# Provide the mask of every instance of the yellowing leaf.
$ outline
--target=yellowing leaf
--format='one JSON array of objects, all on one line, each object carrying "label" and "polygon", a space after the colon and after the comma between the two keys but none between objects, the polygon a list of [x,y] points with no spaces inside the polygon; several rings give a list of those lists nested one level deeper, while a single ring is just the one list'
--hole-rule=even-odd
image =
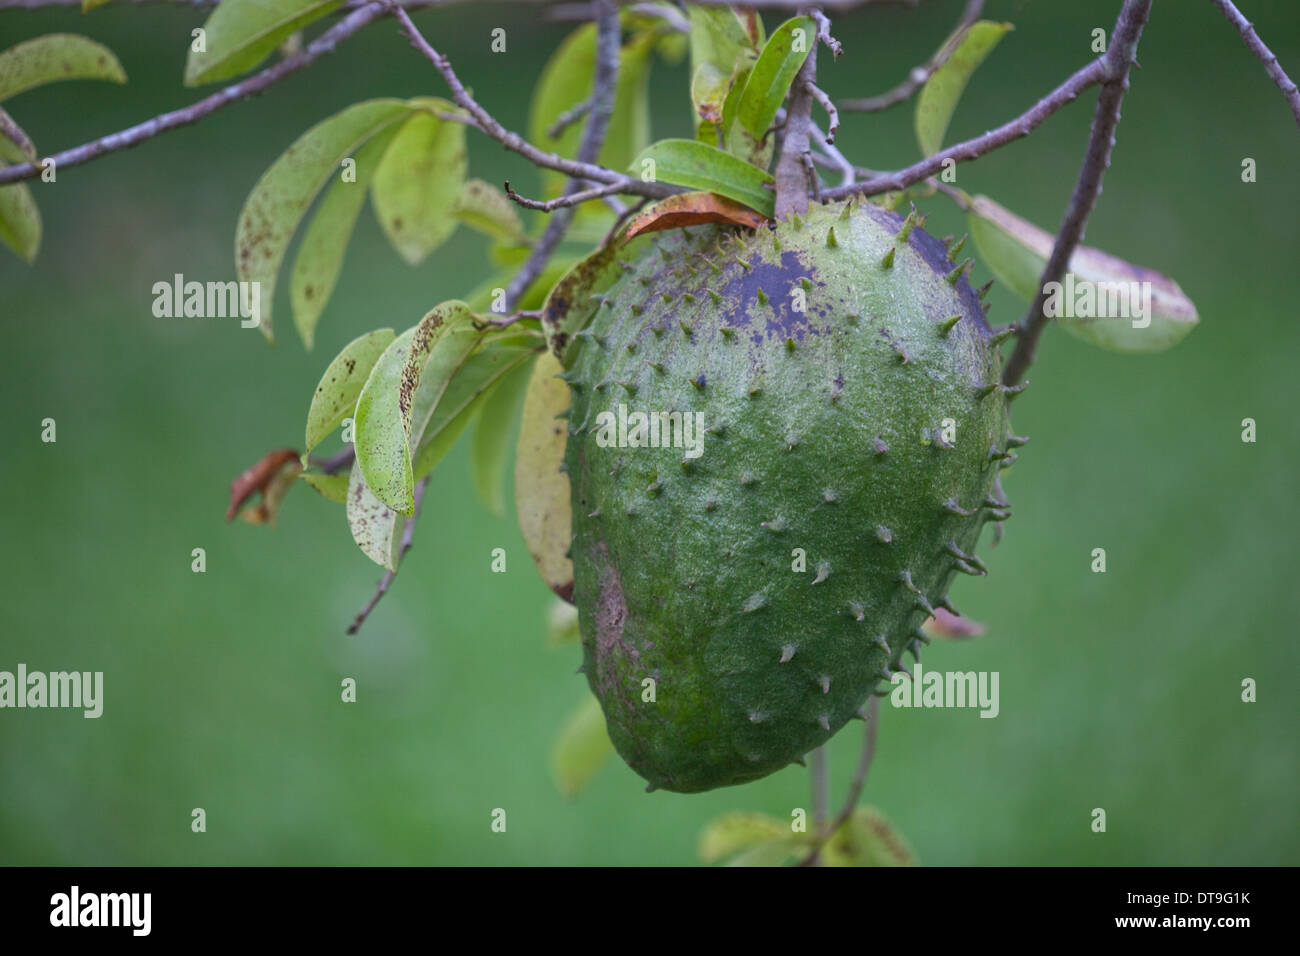
[{"label": "yellowing leaf", "polygon": [[516,207],[503,191],[480,179],[470,179],[464,183],[453,210],[454,214],[460,221],[498,241],[509,244],[520,244],[526,242],[526,235]]},{"label": "yellowing leaf", "polygon": [[375,497],[366,484],[360,468],[354,467],[350,473],[346,509],[350,530],[357,545],[371,560],[390,571],[396,572],[398,562],[400,558],[400,540],[407,519],[391,510]]},{"label": "yellowing leaf", "polygon": [[559,361],[549,351],[541,355],[533,367],[524,403],[516,457],[514,484],[518,518],[521,532],[540,574],[549,587],[564,600],[571,601],[573,590],[573,565],[567,556],[571,535],[571,513],[569,480],[561,470],[567,436],[567,421],[556,416],[569,410],[570,397],[567,384],[555,376],[561,372]]},{"label": "yellowing leaf", "polygon": [[[1058,290],[1052,290],[1045,309],[1064,329],[1091,343],[1113,351],[1129,353],[1158,352],[1182,340],[1200,320],[1195,306],[1175,281],[1154,270],[1131,264],[1092,247],[1079,246],[1071,257],[1067,273]],[[1056,238],[984,196],[974,197],[969,214],[970,231],[984,260],[997,277],[1025,301],[1033,301]]]},{"label": "yellowing leaf", "polygon": [[762,845],[791,838],[793,834],[789,825],[764,814],[747,812],[731,812],[711,821],[701,833],[698,842],[698,854],[705,863],[715,863]]},{"label": "yellowing leaf", "polygon": [[327,474],[308,472],[301,472],[296,476],[307,483],[326,499],[341,504],[346,503],[350,481],[350,474]]},{"label": "yellowing leaf", "polygon": [[870,807],[861,807],[834,833],[821,852],[821,861],[828,866],[916,866],[915,854],[905,839],[879,811]]},{"label": "yellowing leaf", "polygon": [[0,240],[26,262],[33,262],[39,250],[42,232],[41,216],[27,183],[19,182],[0,187]]},{"label": "yellowing leaf", "polygon": [[571,798],[576,796],[600,768],[606,764],[615,751],[606,731],[604,716],[598,700],[589,694],[567,721],[553,749],[551,760],[552,773],[557,786],[564,795]]},{"label": "yellowing leaf", "polygon": [[57,33],[44,35],[18,44],[0,53],[0,102],[40,85],[67,80],[92,79],[125,84],[127,77],[116,56],[108,48],[93,40],[74,34]]},{"label": "yellowing leaf", "polygon": [[268,340],[273,340],[272,309],[278,271],[288,245],[309,205],[327,181],[339,170],[341,163],[377,134],[408,114],[411,108],[404,100],[379,99],[357,103],[319,123],[298,138],[263,174],[247,197],[236,226],[236,263],[239,280],[259,283],[260,294],[261,328]]},{"label": "yellowing leaf", "polygon": [[342,267],[347,245],[366,197],[368,187],[386,150],[396,134],[396,127],[390,126],[377,134],[358,151],[355,157],[355,178],[338,178],[328,187],[302,237],[291,274],[290,286],[294,323],[306,347],[310,349],[314,342],[314,332],[321,314],[333,291]]},{"label": "yellowing leaf", "polygon": [[[464,125],[422,111],[404,122],[384,156],[374,178],[372,198],[376,215],[390,242],[408,263],[416,266],[453,233],[458,223],[453,213],[459,200],[467,166]],[[423,99],[415,102],[428,109],[451,111],[454,105],[443,100]]]}]

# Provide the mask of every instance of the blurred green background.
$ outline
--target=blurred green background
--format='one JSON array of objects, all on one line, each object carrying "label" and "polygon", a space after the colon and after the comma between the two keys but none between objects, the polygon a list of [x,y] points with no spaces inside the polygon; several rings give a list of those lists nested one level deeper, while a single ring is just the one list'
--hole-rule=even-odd
[{"label": "blurred green background", "polygon": [[[615,760],[574,801],[562,797],[548,773],[553,739],[586,692],[576,647],[546,647],[548,592],[534,571],[513,519],[494,520],[473,499],[463,443],[434,474],[413,549],[392,591],[357,638],[342,633],[379,576],[351,542],[341,509],[300,486],[273,531],[222,520],[230,478],[268,449],[296,444],[319,372],[342,344],[374,326],[412,324],[432,303],[464,294],[488,275],[484,240],[463,229],[421,269],[404,265],[365,212],[310,355],[289,331],[286,289],[276,348],[231,320],[154,319],[151,286],[172,277],[232,279],[235,217],[257,175],[303,130],[349,103],[373,96],[445,93],[441,81],[385,20],[302,74],[192,126],[33,185],[45,219],[45,245],[34,268],[0,255],[0,398],[10,435],[2,445],[0,669],[105,671],[105,715],[88,721],[78,711],[0,711],[0,864],[692,864],[704,823],[733,808],[782,817],[810,804],[808,773],[794,767],[753,785],[700,795],[644,794],[641,780]],[[893,819],[926,864],[1283,864],[1300,862],[1295,674],[1300,662],[1293,626],[1296,523],[1300,134],[1275,86],[1209,2],[1156,3],[1088,242],[1174,276],[1198,305],[1203,324],[1176,350],[1153,358],[1110,355],[1049,329],[1014,426],[1034,439],[1005,483],[1016,511],[986,579],[959,581],[953,601],[990,633],[928,650],[927,667],[1001,672],[1001,712],[882,709],[880,744],[865,799]],[[118,51],[130,85],[50,85],[6,104],[47,154],[198,98],[179,84],[189,37],[203,12],[154,6],[93,12],[0,10],[0,47],[50,31],[86,32]],[[1112,27],[1119,2],[989,2],[985,15],[1017,25],[970,84],[947,141],[970,137],[1020,112],[1090,57],[1091,29]],[[531,9],[467,3],[415,19],[505,125],[523,130],[534,77],[568,25],[541,23]],[[959,170],[958,183],[1055,230],[1078,171],[1095,95],[1091,91],[1027,139]],[[838,19],[844,57],[822,56],[821,83],[837,98],[873,94],[895,84],[948,34],[961,0],[932,0],[916,10],[874,9]],[[845,115],[839,144],[863,165],[890,169],[918,158],[908,106],[881,115]],[[1300,73],[1300,8],[1286,0],[1245,0],[1246,11],[1293,75]],[[656,136],[689,135],[686,69],[658,63],[651,83]],[[471,176],[535,186],[536,170],[471,132]],[[843,795],[860,743],[857,723],[831,743],[834,796]],[[930,202],[934,234],[965,231],[957,211],[940,198]],[[1018,319],[1023,305],[995,286],[991,320]],[[507,28],[508,54],[488,53],[491,29]],[[508,573],[489,573],[492,548],[507,548]],[[344,676],[358,679],[358,703],[339,702]],[[1092,548],[1107,549],[1108,573],[1090,573]],[[1240,702],[1242,678],[1258,680],[1258,703]],[[57,444],[39,442],[43,418],[57,419]],[[191,808],[207,810],[207,833],[190,832]],[[1257,160],[1258,183],[1241,183],[1242,158]],[[190,572],[193,547],[207,549],[207,573]],[[1106,808],[1108,832],[1090,831],[1092,808]],[[1239,440],[1244,417],[1258,422],[1258,443]],[[507,809],[508,832],[491,833],[490,813]]]}]

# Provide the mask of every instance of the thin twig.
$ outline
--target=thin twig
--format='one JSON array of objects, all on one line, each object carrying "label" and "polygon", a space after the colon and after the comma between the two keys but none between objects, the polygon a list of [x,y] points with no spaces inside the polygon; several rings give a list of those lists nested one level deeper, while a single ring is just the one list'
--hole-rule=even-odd
[{"label": "thin twig", "polygon": [[45,162],[52,160],[58,169],[79,165],[104,155],[134,146],[163,132],[192,123],[223,107],[264,90],[289,75],[303,69],[325,54],[332,52],[340,41],[356,33],[382,15],[384,7],[383,3],[375,2],[359,7],[320,36],[299,53],[283,60],[247,79],[231,85],[189,106],[157,116],[142,123],[42,159],[39,163],[26,163],[0,168],[0,185],[40,176]]},{"label": "thin twig", "polygon": [[1098,98],[1088,145],[1077,182],[1050,257],[1040,279],[1036,296],[1020,325],[1015,348],[1004,370],[1003,382],[1009,386],[1018,383],[1034,359],[1038,341],[1047,323],[1044,306],[1048,296],[1047,287],[1062,280],[1072,255],[1083,238],[1087,221],[1101,191],[1104,174],[1109,165],[1123,98],[1128,88],[1131,66],[1136,60],[1137,45],[1149,15],[1151,0],[1125,0],[1106,53],[1101,60],[1105,73],[1105,81]]},{"label": "thin twig", "polygon": [[821,148],[814,151],[812,159],[816,162],[821,161],[829,168],[833,168],[839,171],[841,175],[841,185],[848,185],[853,183],[856,178],[855,167],[840,150],[827,140],[827,134],[818,126],[814,123],[812,128],[821,142]]},{"label": "thin twig", "polygon": [[535,165],[556,170],[569,176],[601,183],[620,183],[626,193],[656,197],[664,197],[674,191],[671,187],[656,183],[647,183],[598,165],[593,161],[570,160],[553,153],[547,153],[527,141],[517,133],[508,130],[470,95],[452,67],[447,57],[437,52],[414,25],[405,11],[392,0],[384,0],[413,46],[435,66],[449,87],[453,101],[473,117],[480,131],[495,139],[508,149],[523,156]]},{"label": "thin twig", "polygon": [[810,755],[810,772],[812,791],[814,825],[816,832],[820,833],[825,824],[829,805],[829,763],[825,743],[812,751]]},{"label": "thin twig", "polygon": [[355,450],[353,445],[349,444],[339,452],[327,458],[310,458],[310,464],[320,469],[322,473],[329,475],[335,474],[353,463],[355,459]]},{"label": "thin twig", "polygon": [[829,48],[832,54],[833,58],[837,59],[843,52],[842,44],[830,34],[830,21],[821,9],[812,9],[811,14],[818,27],[817,38]]},{"label": "thin twig", "polygon": [[1270,76],[1283,94],[1297,121],[1300,127],[1300,90],[1281,67],[1277,57],[1263,42],[1256,32],[1253,25],[1230,0],[1212,0],[1223,14],[1237,29],[1248,48],[1261,62]]},{"label": "thin twig", "polygon": [[879,697],[873,695],[868,702],[864,716],[866,723],[863,744],[857,767],[843,806],[829,825],[820,830],[815,847],[804,861],[802,865],[814,865],[824,845],[852,815],[860,800],[875,753],[879,712]]},{"label": "thin twig", "polygon": [[869,196],[902,189],[939,173],[949,159],[959,163],[974,160],[1000,147],[1027,136],[1051,115],[1078,97],[1081,92],[1107,78],[1104,58],[1098,58],[1077,71],[1049,94],[1020,116],[979,136],[949,147],[903,169],[878,175],[862,182],[829,190],[823,194],[826,201],[833,201],[853,195]]},{"label": "thin twig", "polygon": [[824,134],[824,140],[827,145],[832,145],[839,126],[839,113],[827,93],[814,84],[810,84],[809,90],[827,115],[828,121],[828,127]]},{"label": "thin twig", "polygon": [[[597,21],[597,48],[590,107],[587,122],[577,154],[579,163],[588,164],[596,162],[604,142],[613,110],[619,71],[621,32],[619,12],[613,0],[596,0]],[[505,297],[507,307],[511,309],[541,273],[571,225],[575,203],[558,208],[522,266],[507,286]],[[561,197],[572,200],[583,191],[581,178],[570,178]]]},{"label": "thin twig", "polygon": [[547,138],[554,140],[558,139],[568,127],[586,115],[592,104],[592,98],[589,97],[562,113],[546,131]]},{"label": "thin twig", "polygon": [[603,185],[565,194],[550,200],[543,201],[530,199],[519,194],[510,187],[509,181],[505,181],[505,190],[507,197],[522,207],[543,212],[549,212],[579,205],[584,202],[603,198],[622,191],[622,185],[617,183]]},{"label": "thin twig", "polygon": [[[398,556],[398,566],[412,546],[414,529],[419,516],[424,495],[430,476],[426,476],[417,485],[414,492],[414,503],[413,512],[404,529]],[[347,630],[347,635],[355,635],[378,603],[387,592],[396,575],[396,571],[386,571],[378,584],[375,592],[365,606],[357,615]]]},{"label": "thin twig", "polygon": [[863,99],[843,101],[840,107],[846,111],[867,112],[882,111],[907,100],[950,58],[971,25],[977,21],[982,12],[984,0],[969,0],[951,37],[928,61],[912,69],[905,80],[883,94]]}]

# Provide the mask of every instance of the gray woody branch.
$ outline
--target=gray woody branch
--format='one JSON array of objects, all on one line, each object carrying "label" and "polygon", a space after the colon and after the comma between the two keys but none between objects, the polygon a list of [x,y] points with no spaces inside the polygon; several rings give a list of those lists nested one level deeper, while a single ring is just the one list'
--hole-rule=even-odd
[{"label": "gray woody branch", "polygon": [[1047,285],[1061,281],[1073,253],[1083,238],[1087,221],[1101,191],[1104,174],[1110,163],[1123,98],[1129,86],[1129,75],[1136,58],[1137,45],[1150,12],[1151,0],[1125,0],[1107,50],[1099,61],[1104,77],[1095,112],[1088,146],[1078,179],[1050,257],[1039,282],[1035,299],[1019,327],[1016,346],[1004,370],[1003,384],[1016,385],[1034,360],[1038,341],[1047,322],[1044,307],[1048,294]]}]

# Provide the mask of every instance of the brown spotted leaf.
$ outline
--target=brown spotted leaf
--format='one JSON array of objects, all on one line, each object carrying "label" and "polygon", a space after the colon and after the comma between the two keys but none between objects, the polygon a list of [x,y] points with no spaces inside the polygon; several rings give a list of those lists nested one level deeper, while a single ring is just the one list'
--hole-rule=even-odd
[{"label": "brown spotted leaf", "polygon": [[393,329],[384,328],[367,333],[349,343],[335,358],[326,369],[314,393],[306,424],[306,454],[314,448],[355,409],[356,402],[376,362],[395,338]]},{"label": "brown spotted leaf", "polygon": [[477,343],[483,332],[475,326],[473,314],[463,302],[453,300],[434,307],[416,326],[396,337],[378,358],[358,398],[355,417],[355,444],[357,465],[371,494],[393,511],[409,516],[414,510],[413,436],[417,443],[442,392]]}]

